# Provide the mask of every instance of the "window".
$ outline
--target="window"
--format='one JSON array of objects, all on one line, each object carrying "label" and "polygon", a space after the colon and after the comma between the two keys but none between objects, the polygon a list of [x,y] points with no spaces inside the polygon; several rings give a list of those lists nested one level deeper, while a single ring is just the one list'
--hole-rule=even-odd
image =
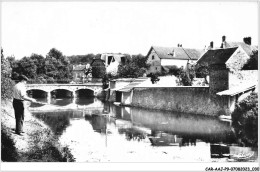
[{"label": "window", "polygon": [[154,55],[152,55],[152,60],[154,60]]},{"label": "window", "polygon": [[108,66],[110,64],[113,58],[113,56],[108,56]]},{"label": "window", "polygon": [[125,64],[125,57],[121,57],[121,63],[124,64]]},{"label": "window", "polygon": [[155,67],[155,70],[157,70],[157,67]]}]

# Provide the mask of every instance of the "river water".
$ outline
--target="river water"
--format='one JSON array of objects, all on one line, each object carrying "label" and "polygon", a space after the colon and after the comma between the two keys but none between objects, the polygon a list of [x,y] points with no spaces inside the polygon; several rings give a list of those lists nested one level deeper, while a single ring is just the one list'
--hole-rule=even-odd
[{"label": "river water", "polygon": [[[257,161],[258,153],[257,149],[248,147],[242,147],[238,144],[229,121],[222,121],[215,117],[210,117],[191,114],[177,113],[162,111],[147,110],[138,108],[117,106],[110,103],[104,103],[95,98],[79,98],[77,99],[64,98],[60,99],[52,99],[51,104],[47,105],[32,104],[29,109],[35,117],[43,121],[59,138],[59,142],[63,145],[67,145],[77,162],[222,162],[245,161]],[[38,99],[38,101],[47,102],[47,99]]]}]

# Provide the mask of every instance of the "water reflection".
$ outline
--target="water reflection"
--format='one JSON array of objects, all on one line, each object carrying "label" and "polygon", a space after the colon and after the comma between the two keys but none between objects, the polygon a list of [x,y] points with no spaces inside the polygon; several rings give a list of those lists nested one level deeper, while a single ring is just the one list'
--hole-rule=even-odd
[{"label": "water reflection", "polygon": [[[93,151],[95,150],[101,161],[106,161],[106,157],[111,161],[123,161],[121,156],[125,155],[127,157],[126,162],[130,161],[129,153],[137,155],[143,158],[141,155],[145,152],[152,155],[146,161],[164,161],[158,157],[165,156],[165,151],[168,156],[167,161],[171,162],[175,159],[188,162],[193,161],[213,161],[214,158],[232,158],[230,154],[234,155],[242,151],[246,155],[252,155],[250,159],[257,159],[257,153],[249,147],[248,150],[236,149],[237,141],[231,127],[229,122],[220,121],[218,118],[189,114],[156,111],[152,111],[138,108],[122,107],[108,103],[104,103],[95,99],[77,99],[75,102],[70,99],[56,100],[51,108],[37,110],[38,107],[30,106],[31,110],[34,115],[45,122],[60,138],[64,142],[70,145],[79,161],[90,160],[93,155]],[[59,110],[50,112],[47,110],[52,108]],[[162,156],[161,148],[165,149]],[[91,154],[88,159],[85,154]],[[192,152],[192,157],[187,156]],[[136,158],[132,160],[139,162]],[[112,155],[118,156],[115,159]],[[172,155],[173,149],[175,153]],[[59,109],[61,106],[63,109]]]},{"label": "water reflection", "polygon": [[73,117],[73,113],[72,111],[70,112],[59,112],[55,115],[54,116],[52,112],[39,113],[35,114],[35,116],[45,122],[52,130],[56,135],[61,135],[66,128],[70,125],[70,119],[72,115]]}]

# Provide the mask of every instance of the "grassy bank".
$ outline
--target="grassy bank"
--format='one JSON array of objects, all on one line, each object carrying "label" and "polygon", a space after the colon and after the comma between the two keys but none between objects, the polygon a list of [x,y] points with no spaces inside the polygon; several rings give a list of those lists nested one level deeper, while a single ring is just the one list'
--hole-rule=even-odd
[{"label": "grassy bank", "polygon": [[69,150],[65,145],[65,147],[59,144],[58,139],[47,126],[37,119],[32,116],[30,112],[26,108],[25,113],[24,129],[25,133],[24,136],[21,136],[14,134],[15,123],[14,112],[11,101],[3,101],[2,99],[1,104],[1,156],[3,162],[73,162],[74,159]]}]

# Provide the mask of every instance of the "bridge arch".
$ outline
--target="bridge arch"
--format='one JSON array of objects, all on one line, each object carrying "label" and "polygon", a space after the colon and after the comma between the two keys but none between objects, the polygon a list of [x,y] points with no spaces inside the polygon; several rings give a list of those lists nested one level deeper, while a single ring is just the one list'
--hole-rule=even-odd
[{"label": "bridge arch", "polygon": [[26,91],[29,96],[32,97],[43,98],[48,96],[48,91],[42,89],[32,88],[34,89],[29,89]]},{"label": "bridge arch", "polygon": [[46,92],[48,92],[48,90],[41,88],[27,88],[26,91],[28,92],[29,91],[38,90]]},{"label": "bridge arch", "polygon": [[76,89],[75,92],[76,96],[79,97],[94,97],[95,93],[95,90],[87,88],[79,88],[81,89]]},{"label": "bridge arch", "polygon": [[51,96],[57,98],[72,97],[76,96],[74,95],[74,91],[70,89],[62,88],[56,88],[54,89],[53,89],[49,91]]}]

